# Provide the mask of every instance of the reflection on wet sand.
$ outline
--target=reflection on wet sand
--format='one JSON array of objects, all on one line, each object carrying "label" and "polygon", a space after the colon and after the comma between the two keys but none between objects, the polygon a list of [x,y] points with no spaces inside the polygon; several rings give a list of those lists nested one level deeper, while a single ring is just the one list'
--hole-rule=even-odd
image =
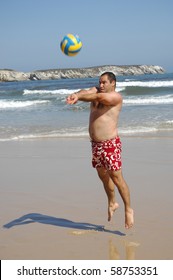
[{"label": "reflection on wet sand", "polygon": [[[123,244],[125,252],[125,259],[128,260],[135,260],[135,255],[136,249],[140,244],[136,242],[134,242],[123,240]],[[118,251],[115,245],[112,240],[113,239],[109,239],[109,259],[112,260],[118,260],[122,259],[119,252]]]}]

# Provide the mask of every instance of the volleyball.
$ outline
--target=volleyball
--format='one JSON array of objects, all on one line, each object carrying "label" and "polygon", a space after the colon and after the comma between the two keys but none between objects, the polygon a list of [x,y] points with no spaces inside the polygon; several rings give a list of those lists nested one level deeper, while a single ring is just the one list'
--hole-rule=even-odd
[{"label": "volleyball", "polygon": [[82,47],[82,43],[78,35],[68,34],[63,38],[63,39],[60,44],[61,49],[64,54],[68,56],[74,56],[78,54]]}]

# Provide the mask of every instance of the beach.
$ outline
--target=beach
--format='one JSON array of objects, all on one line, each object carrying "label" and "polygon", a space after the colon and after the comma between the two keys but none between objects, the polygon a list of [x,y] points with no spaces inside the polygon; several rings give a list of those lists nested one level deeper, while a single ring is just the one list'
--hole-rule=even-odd
[{"label": "beach", "polygon": [[91,156],[90,143],[88,137],[74,138],[48,138],[33,140],[32,139],[0,142],[1,193],[0,200],[1,225],[0,230],[0,259],[5,260],[26,259],[55,260],[85,260],[89,259],[98,260],[124,260],[128,259],[139,260],[168,260],[173,259],[173,229],[172,218],[173,208],[172,199],[173,195],[172,182],[172,136],[167,135],[161,136],[151,136],[146,134],[145,137],[122,137],[123,149],[123,173],[131,192],[131,202],[135,212],[135,226],[127,231],[124,226],[124,213],[123,204],[119,195],[116,191],[118,201],[120,205],[111,222],[107,222],[107,200],[103,187],[91,165]]}]

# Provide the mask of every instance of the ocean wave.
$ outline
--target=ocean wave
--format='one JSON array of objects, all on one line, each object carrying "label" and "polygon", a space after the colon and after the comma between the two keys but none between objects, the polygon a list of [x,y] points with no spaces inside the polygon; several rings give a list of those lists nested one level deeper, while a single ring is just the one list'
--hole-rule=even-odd
[{"label": "ocean wave", "polygon": [[159,130],[155,127],[144,127],[138,126],[140,127],[136,127],[120,128],[119,131],[119,135],[122,136],[120,135],[124,136],[137,135],[150,133],[154,133],[158,131]]},{"label": "ocean wave", "polygon": [[143,98],[145,97],[141,97],[135,98],[137,97],[133,97],[127,98],[129,97],[124,98],[124,99],[123,103],[127,105],[150,105],[167,104],[173,104],[173,96],[171,95],[166,95],[162,96],[153,96],[147,97]]},{"label": "ocean wave", "polygon": [[[124,92],[128,94],[129,95],[134,95],[140,95],[147,94],[147,92],[150,94],[152,92],[148,91],[146,91],[150,89],[157,90],[157,88],[169,88],[173,87],[173,80],[167,81],[138,81],[130,80],[126,80],[122,82],[117,82],[116,92]],[[28,95],[45,96],[49,97],[50,96],[69,95],[80,90],[80,88],[74,89],[70,89],[62,88],[60,89],[24,89],[23,91],[23,95]],[[89,88],[83,88],[87,90]]]},{"label": "ocean wave", "polygon": [[173,120],[170,120],[165,122],[168,124],[169,124],[173,125]]},{"label": "ocean wave", "polygon": [[89,139],[88,128],[87,130],[84,126],[83,128],[78,128],[74,129],[70,128],[64,129],[60,129],[59,131],[45,132],[44,133],[40,132],[28,134],[21,134],[13,136],[12,135],[7,138],[0,138],[0,142],[8,141],[27,140],[47,139],[60,138],[84,138],[88,137]]},{"label": "ocean wave", "polygon": [[173,87],[173,80],[167,81],[163,80],[165,81],[139,81],[129,80],[125,80],[127,81],[117,83],[118,86],[123,87],[148,87],[152,88],[167,87]]},{"label": "ocean wave", "polygon": [[[24,89],[23,94],[24,95],[69,95],[80,90],[81,89],[51,89],[47,90],[33,89],[32,90]],[[125,90],[125,87],[118,87],[118,85],[116,91],[121,91]],[[85,88],[85,90],[89,89],[90,88]]]},{"label": "ocean wave", "polygon": [[46,95],[44,94],[49,95],[49,94],[52,95],[59,95],[59,94],[63,95],[67,95],[71,94],[75,91],[79,91],[79,89],[76,90],[72,89],[74,90],[64,89],[44,90],[33,89],[33,90],[24,89],[23,94],[24,95],[32,95],[36,94],[41,95]]},{"label": "ocean wave", "polygon": [[166,130],[164,129],[169,130],[173,130],[173,120],[170,120],[163,122],[159,124],[158,128],[161,130]]},{"label": "ocean wave", "polygon": [[1,100],[0,103],[0,109],[6,109],[21,108],[31,106],[42,104],[50,102],[51,101],[46,100],[42,100],[28,101],[13,101],[5,100]]}]

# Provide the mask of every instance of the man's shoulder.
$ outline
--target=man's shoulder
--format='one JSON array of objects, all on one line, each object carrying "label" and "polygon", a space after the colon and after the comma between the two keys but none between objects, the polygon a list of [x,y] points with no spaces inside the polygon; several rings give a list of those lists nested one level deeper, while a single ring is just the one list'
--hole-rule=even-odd
[{"label": "man's shoulder", "polygon": [[121,101],[123,100],[121,99],[123,99],[121,94],[119,92],[115,91],[113,92],[115,93],[117,98]]},{"label": "man's shoulder", "polygon": [[98,92],[98,88],[96,87],[92,87],[88,89],[87,92],[90,93],[97,93]]},{"label": "man's shoulder", "polygon": [[110,92],[111,97],[116,100],[119,100],[121,103],[122,99],[122,95],[118,92],[116,91],[111,91],[113,92]]}]

